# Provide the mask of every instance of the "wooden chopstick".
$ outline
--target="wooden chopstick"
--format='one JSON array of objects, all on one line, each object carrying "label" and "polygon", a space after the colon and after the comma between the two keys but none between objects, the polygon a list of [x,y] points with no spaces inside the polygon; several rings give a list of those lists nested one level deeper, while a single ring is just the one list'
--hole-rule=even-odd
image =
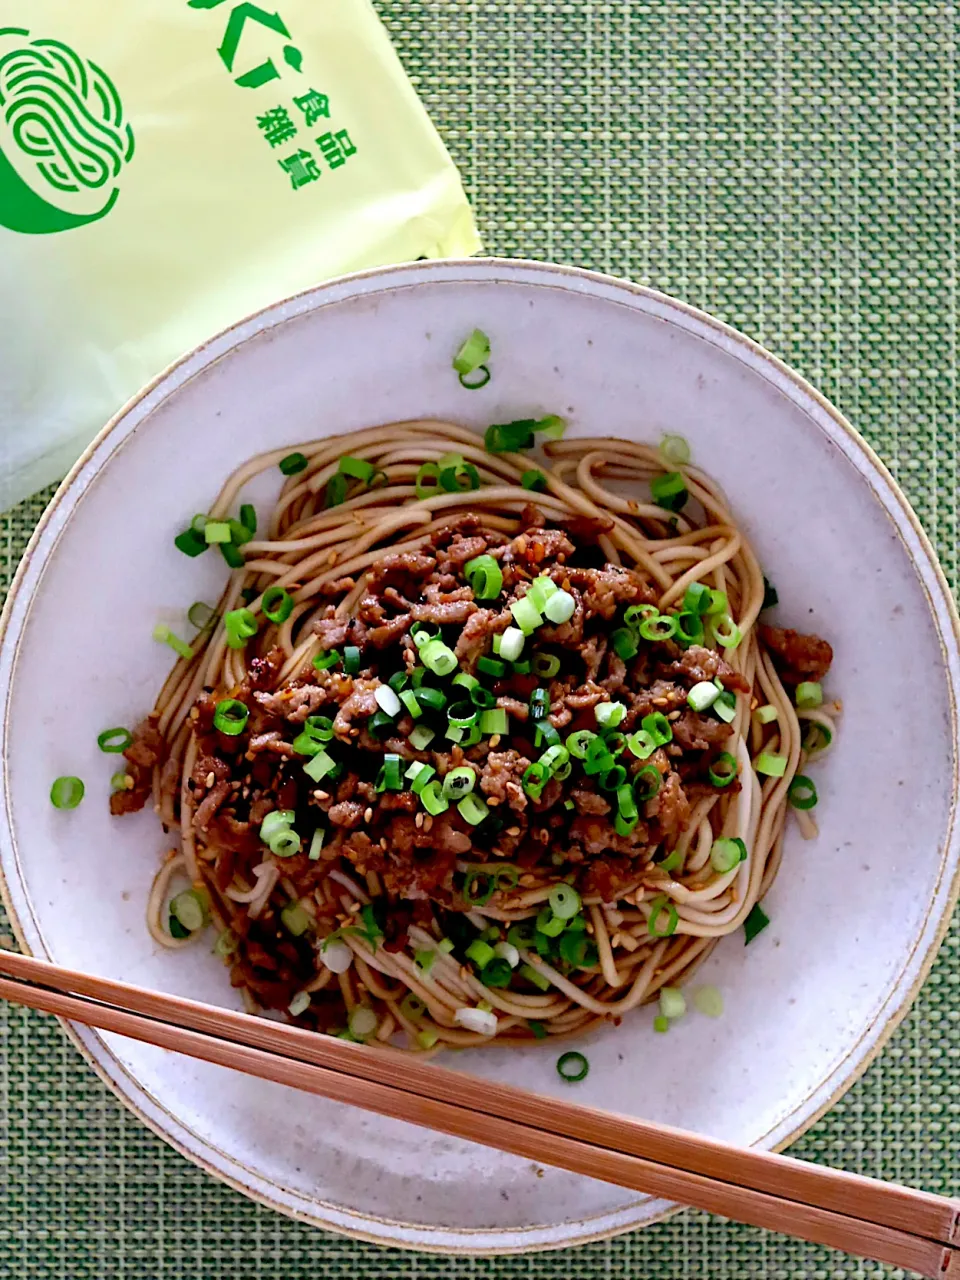
[{"label": "wooden chopstick", "polygon": [[0,979],[0,997],[258,1076],[610,1182],[945,1280],[960,1280],[960,1202],[767,1153],[740,1150],[717,1141],[538,1095],[465,1075],[388,1050],[370,1049],[246,1015],[76,972],[28,957],[0,951],[0,970],[15,980]]}]

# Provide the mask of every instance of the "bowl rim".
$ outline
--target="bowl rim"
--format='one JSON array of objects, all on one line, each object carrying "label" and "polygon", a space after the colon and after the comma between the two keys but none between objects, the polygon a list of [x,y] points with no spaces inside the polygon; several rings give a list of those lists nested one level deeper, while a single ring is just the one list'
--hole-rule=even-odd
[{"label": "bowl rim", "polygon": [[[373,293],[365,285],[381,279],[387,292],[403,286],[405,276],[428,277],[412,283],[464,283],[463,274],[475,271],[478,284],[487,280],[485,272],[542,275],[542,284],[575,291],[578,281],[588,294],[598,288],[626,293],[695,321],[752,356],[816,405],[868,464],[913,532],[940,595],[936,599],[925,589],[932,614],[960,652],[960,615],[933,545],[891,472],[870,445],[822,393],[763,345],[701,309],[654,288],[606,273],[531,259],[479,256],[471,258],[434,259],[376,267],[331,278],[248,313],[172,361],[119,408],[80,455],[56,490],[31,535],[9,587],[0,618],[0,656],[5,648],[19,597],[40,542],[83,469],[125,418],[185,365],[197,361],[194,377],[272,326],[259,323],[276,312],[275,326],[285,323],[284,309],[316,297],[322,307],[324,294],[337,294],[326,305]],[[679,1210],[670,1205],[639,1222],[624,1222],[591,1229],[591,1222],[628,1212],[632,1206],[562,1225],[560,1239],[522,1239],[531,1233],[557,1232],[558,1227],[438,1228],[384,1218],[354,1210],[341,1210],[352,1223],[333,1222],[323,1215],[324,1201],[314,1201],[317,1212],[307,1215],[209,1162],[202,1153],[190,1149],[141,1107],[89,1047],[78,1027],[58,1017],[62,1029],[97,1076],[139,1121],[191,1162],[254,1201],[298,1220],[357,1240],[449,1256],[510,1256],[589,1244],[660,1222]],[[908,1012],[930,972],[960,897],[960,867],[954,821],[959,793],[956,779],[942,852],[941,881],[953,854],[956,865],[935,921],[936,901],[930,903],[912,952],[884,998],[884,1006],[893,1002],[866,1053],[850,1062],[867,1033],[833,1067],[830,1074],[844,1073],[829,1096],[771,1146],[778,1151],[792,1144],[830,1110],[874,1062]],[[0,896],[21,950],[32,953],[0,859]],[[450,1243],[398,1238],[386,1240],[383,1233],[356,1225],[367,1221],[422,1236],[438,1230]],[[118,1072],[165,1114],[170,1114],[120,1062],[99,1033],[92,1032]],[[959,688],[947,661],[943,664],[952,691],[951,726],[955,755],[958,743],[956,704]],[[515,1245],[484,1243],[492,1236],[521,1236]],[[23,631],[35,595],[27,596],[18,631]],[[934,926],[918,964],[914,956],[932,922]],[[0,836],[6,836],[7,808],[0,802]],[[7,698],[11,686],[0,669],[0,698]],[[912,982],[902,989],[907,964],[916,966]],[[48,549],[44,562],[54,551],[66,526]],[[107,455],[91,480],[100,474],[111,455]],[[207,1150],[216,1151],[211,1142],[200,1139]],[[636,1204],[651,1202],[650,1196],[637,1199]],[[6,784],[7,760],[1,761]]]}]

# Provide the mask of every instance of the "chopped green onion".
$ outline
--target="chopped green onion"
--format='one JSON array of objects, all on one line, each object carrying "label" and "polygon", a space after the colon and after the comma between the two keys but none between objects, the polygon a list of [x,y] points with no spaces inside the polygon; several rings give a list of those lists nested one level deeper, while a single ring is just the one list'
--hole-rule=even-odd
[{"label": "chopped green onion", "polygon": [[570,920],[580,911],[582,903],[580,895],[574,887],[566,883],[555,884],[550,890],[547,902],[555,917],[564,920]]},{"label": "chopped green onion", "polygon": [[368,720],[366,727],[369,734],[379,740],[395,732],[396,728],[395,718],[378,709]]},{"label": "chopped green onion", "polygon": [[229,522],[208,520],[204,527],[204,538],[207,544],[222,544],[231,542],[231,532]]},{"label": "chopped green onion", "polygon": [[631,628],[616,628],[611,634],[610,639],[616,653],[623,661],[628,661],[637,655],[639,648],[637,637]]},{"label": "chopped green onion", "polygon": [[402,705],[399,697],[390,686],[381,684],[374,690],[374,698],[381,710],[386,714],[394,718],[401,714]]},{"label": "chopped green onion", "polygon": [[480,715],[479,724],[481,733],[486,736],[503,735],[509,733],[509,718],[505,709],[498,708],[484,710]]},{"label": "chopped green onion", "polygon": [[271,621],[278,625],[283,623],[288,619],[294,608],[294,602],[292,596],[284,589],[277,586],[271,586],[266,589],[263,595],[261,608],[265,616]]},{"label": "chopped green onion", "polygon": [[311,1000],[310,993],[302,990],[296,993],[288,1006],[288,1011],[292,1017],[297,1017],[305,1013],[310,1006]]},{"label": "chopped green onion", "polygon": [[325,830],[321,828],[317,828],[314,832],[309,849],[308,856],[308,860],[317,861],[320,859],[322,848],[326,834]]},{"label": "chopped green onion", "polygon": [[266,843],[275,856],[283,858],[293,856],[300,852],[302,843],[298,834],[291,828],[287,827],[274,833]]},{"label": "chopped green onion", "polygon": [[521,486],[528,491],[542,492],[546,489],[547,485],[546,477],[543,472],[537,469],[531,469],[524,472],[521,477]]},{"label": "chopped green onion", "polygon": [[234,649],[243,649],[248,639],[257,634],[258,624],[255,615],[248,609],[242,608],[226,612],[224,616],[224,623],[227,645]]},{"label": "chopped green onion", "polygon": [[246,503],[241,505],[239,513],[239,518],[240,522],[252,537],[256,533],[257,527],[257,516],[255,508],[252,504]]},{"label": "chopped green onion", "polygon": [[430,972],[436,959],[437,952],[433,949],[423,949],[415,951],[414,956],[414,962],[419,970],[425,974]]},{"label": "chopped green onion", "polygon": [[711,590],[709,605],[706,611],[707,615],[726,614],[729,610],[729,604],[727,595],[724,591]]},{"label": "chopped green onion", "polygon": [[348,485],[347,477],[339,473],[335,473],[327,482],[325,487],[324,502],[325,508],[333,508],[343,503],[346,497]]},{"label": "chopped green onion", "polygon": [[442,677],[451,673],[458,665],[456,657],[453,651],[441,641],[435,639],[427,642],[420,650],[420,658],[426,668],[436,675]]},{"label": "chopped green onion", "polygon": [[582,729],[573,732],[567,737],[566,742],[567,749],[574,758],[581,760],[585,759],[591,742],[599,736],[591,730]]},{"label": "chopped green onion", "polygon": [[290,476],[298,473],[304,470],[308,465],[308,460],[304,454],[300,452],[293,452],[282,459],[279,463],[279,468],[285,476]]},{"label": "chopped green onion", "polygon": [[517,970],[518,975],[530,982],[541,991],[545,992],[550,988],[551,982],[549,978],[541,972],[533,965],[525,963]]},{"label": "chopped green onion", "polygon": [[336,649],[331,649],[314,657],[312,664],[316,670],[321,671],[330,669],[340,661],[341,656]]},{"label": "chopped green onion", "polygon": [[797,685],[795,693],[796,706],[801,709],[810,709],[821,705],[823,701],[822,687],[820,683],[807,681]]},{"label": "chopped green onion", "polygon": [[556,1068],[560,1078],[569,1083],[576,1083],[586,1078],[589,1072],[589,1062],[583,1054],[577,1051],[568,1051],[560,1056],[557,1061]]},{"label": "chopped green onion", "polygon": [[436,735],[436,730],[426,725],[417,725],[410,734],[408,740],[410,744],[415,750],[420,751],[426,750]]},{"label": "chopped green onion", "polygon": [[670,872],[678,869],[683,865],[684,857],[680,849],[673,849],[663,861],[658,864],[662,871]]},{"label": "chopped green onion", "polygon": [[455,703],[448,710],[448,722],[452,727],[467,729],[473,726],[478,720],[481,713],[475,706],[472,701],[463,700]]},{"label": "chopped green onion", "polygon": [[190,624],[199,630],[204,630],[211,626],[216,620],[216,611],[202,601],[196,601],[189,608],[187,617]]},{"label": "chopped green onion", "polygon": [[280,458],[280,470],[286,476],[296,476],[298,471],[306,471],[307,465],[307,461],[302,453],[288,453],[286,458]]},{"label": "chopped green onion", "polygon": [[768,926],[770,922],[769,918],[758,902],[751,909],[744,922],[745,945],[749,945],[751,941]]},{"label": "chopped green onion", "polygon": [[75,776],[62,776],[57,778],[51,786],[50,795],[51,802],[55,808],[62,810],[71,810],[77,807],[84,797],[85,789],[82,780]]},{"label": "chopped green onion", "polygon": [[560,659],[557,655],[538,651],[533,656],[531,662],[532,672],[540,678],[551,679],[559,673],[561,664]]},{"label": "chopped green onion", "polygon": [[642,729],[628,735],[626,740],[627,748],[635,757],[641,760],[647,759],[656,750],[658,745],[649,732]]},{"label": "chopped green onion", "polygon": [[779,599],[777,591],[774,585],[767,580],[765,575],[763,579],[764,587],[764,594],[761,606],[761,611],[775,606],[779,603]]},{"label": "chopped green onion", "polygon": [[401,757],[394,753],[385,753],[382,764],[378,773],[375,785],[378,792],[403,790],[403,781],[401,775]]},{"label": "chopped green onion", "polygon": [[208,550],[208,546],[202,530],[198,531],[192,526],[182,532],[174,538],[174,545],[184,554],[193,558]]},{"label": "chopped green onion", "polygon": [[782,777],[785,772],[788,758],[763,751],[754,761],[754,766],[757,773],[773,777]]},{"label": "chopped green onion", "polygon": [[337,769],[337,764],[325,750],[320,750],[304,767],[303,772],[314,781],[319,782],[325,777]]},{"label": "chopped green onion", "polygon": [[128,776],[125,770],[116,772],[112,775],[110,781],[111,791],[114,792],[127,789],[127,780]]},{"label": "chopped green onion", "polygon": [[190,937],[189,931],[184,928],[176,918],[171,913],[168,917],[168,927],[170,935],[177,940],[182,940]]},{"label": "chopped green onion", "polygon": [[177,636],[166,625],[158,624],[153,631],[153,640],[169,645],[180,657],[188,660],[194,658],[192,647]]},{"label": "chopped green onion", "polygon": [[525,596],[511,603],[510,610],[516,623],[524,635],[531,635],[542,623],[542,618],[535,605]]},{"label": "chopped green onion", "polygon": [[221,959],[225,959],[236,951],[238,944],[238,938],[231,930],[227,929],[219,934],[213,948],[214,953]]},{"label": "chopped green onion", "polygon": [[724,690],[719,692],[713,706],[714,712],[718,718],[727,723],[732,723],[736,715],[736,696],[732,691]]},{"label": "chopped green onion", "polygon": [[299,902],[293,902],[284,907],[280,914],[281,922],[290,934],[296,938],[303,935],[311,925],[311,917]]},{"label": "chopped green onion", "polygon": [[708,775],[712,784],[717,788],[727,787],[737,776],[738,769],[736,758],[728,752],[722,752],[708,769]]},{"label": "chopped green onion", "polygon": [[567,921],[553,914],[549,906],[545,905],[539,912],[536,919],[536,930],[549,938],[559,936],[567,925]]},{"label": "chopped green onion", "polygon": [[133,743],[133,736],[125,727],[116,727],[104,731],[98,735],[97,744],[101,751],[107,753],[122,753]]},{"label": "chopped green onion", "polygon": [[544,614],[549,621],[559,626],[570,621],[577,609],[577,602],[569,591],[561,589],[548,598],[546,603],[543,607]]},{"label": "chopped green onion", "polygon": [[343,664],[345,672],[350,675],[355,675],[359,672],[360,666],[361,653],[359,647],[352,645],[348,645],[344,647],[343,656]]},{"label": "chopped green onion", "polygon": [[[652,909],[648,921],[648,933],[654,937],[665,937],[672,936],[676,931],[679,920],[677,909],[667,895],[663,894],[654,899],[651,904]],[[667,922],[665,928],[659,929],[659,918],[665,910],[667,914]]]},{"label": "chopped green onion", "polygon": [[343,455],[338,462],[338,472],[343,475],[360,481],[364,484],[369,484],[376,472],[376,468],[367,460],[356,458],[350,455]]},{"label": "chopped green onion", "polygon": [[484,332],[475,328],[458,350],[453,359],[453,369],[461,378],[474,372],[485,365],[491,354],[490,340]]},{"label": "chopped green onion", "polygon": [[263,842],[267,843],[273,835],[292,826],[295,819],[295,814],[293,810],[275,810],[266,815],[260,827],[260,837]]},{"label": "chopped green onion", "polygon": [[531,693],[529,703],[531,719],[538,722],[546,720],[549,714],[550,706],[546,689],[537,687]]},{"label": "chopped green onion", "polygon": [[480,485],[480,478],[476,467],[458,454],[449,454],[441,458],[438,464],[440,471],[439,478],[441,488],[447,492],[467,492],[478,489]]},{"label": "chopped green onion", "polygon": [[386,683],[398,694],[407,686],[409,679],[408,674],[404,671],[397,671],[390,676]]},{"label": "chopped green onion", "polygon": [[669,466],[685,466],[689,464],[691,459],[691,453],[689,444],[683,436],[676,434],[666,434],[662,439],[659,446],[660,455]]},{"label": "chopped green onion", "polygon": [[438,951],[444,954],[449,954],[453,952],[455,948],[455,945],[451,939],[445,937],[438,943]]},{"label": "chopped green onion", "polygon": [[449,771],[444,778],[442,786],[443,793],[446,798],[457,800],[463,797],[473,790],[476,782],[476,774],[474,770],[466,765]]},{"label": "chopped green onion", "polygon": [[637,826],[639,820],[638,816],[628,818],[618,812],[614,818],[614,829],[617,835],[625,836],[629,836]]},{"label": "chopped green onion", "polygon": [[531,447],[534,442],[534,434],[537,424],[532,418],[503,424],[494,424],[488,427],[484,434],[484,447],[488,453],[514,452]]},{"label": "chopped green onion", "polygon": [[547,771],[537,762],[533,762],[525,771],[522,778],[522,786],[525,793],[535,799],[539,798],[548,779]]},{"label": "chopped green onion", "polygon": [[595,946],[584,931],[575,928],[579,921],[575,919],[570,926],[559,938],[559,950],[561,958],[568,964],[577,968],[592,968],[598,962],[598,954]]},{"label": "chopped green onion", "polygon": [[558,744],[549,747],[543,754],[537,763],[552,776],[556,776],[568,764],[570,756],[566,747]]},{"label": "chopped green onion", "polygon": [[440,625],[419,621],[414,623],[410,629],[410,634],[414,640],[418,648],[423,647],[431,641],[440,638]]},{"label": "chopped green onion", "polygon": [[508,626],[501,637],[499,637],[500,643],[498,652],[500,657],[505,661],[513,663],[519,659],[525,643],[524,633],[518,628],[513,626]]},{"label": "chopped green onion", "polygon": [[707,584],[698,581],[692,583],[686,590],[683,600],[683,611],[700,615],[708,613],[713,592]]},{"label": "chopped green onion", "polygon": [[482,970],[495,958],[494,948],[478,937],[466,948],[465,953],[466,958],[472,961]]},{"label": "chopped green onion", "polygon": [[805,811],[814,808],[818,802],[818,794],[814,782],[808,777],[804,775],[796,775],[789,786],[788,793],[788,799],[794,808]]},{"label": "chopped green onion", "polygon": [[720,874],[724,874],[730,871],[746,858],[746,848],[742,840],[738,838],[721,838],[714,841],[710,853],[710,859],[713,869]]},{"label": "chopped green onion", "polygon": [[424,807],[431,816],[437,816],[449,809],[449,801],[443,796],[440,781],[434,778],[421,790],[420,799]]},{"label": "chopped green onion", "polygon": [[686,1002],[682,992],[678,988],[668,987],[663,987],[659,994],[659,1006],[661,1014],[667,1019],[672,1020],[682,1017],[686,1011]]},{"label": "chopped green onion", "polygon": [[495,600],[503,588],[503,572],[492,556],[483,555],[474,557],[463,566],[463,574],[472,589],[475,600]]},{"label": "chopped green onion", "polygon": [[432,766],[419,761],[414,761],[406,771],[406,776],[411,782],[411,789],[415,795],[420,795],[425,787],[436,775],[436,769]]},{"label": "chopped green onion", "polygon": [[537,610],[542,613],[547,600],[559,593],[559,589],[549,576],[541,575],[528,585],[527,596]]},{"label": "chopped green onion", "polygon": [[708,985],[697,989],[693,994],[693,1002],[698,1011],[707,1016],[715,1018],[722,1016],[724,1008],[722,995],[717,987]]},{"label": "chopped green onion", "polygon": [[718,644],[727,649],[734,649],[740,644],[743,638],[741,630],[733,621],[729,614],[723,614],[717,619],[713,621],[713,634]]},{"label": "chopped green onion", "polygon": [[826,725],[818,721],[811,720],[803,736],[802,745],[807,752],[812,754],[825,749],[831,744],[833,735],[832,730]]},{"label": "chopped green onion", "polygon": [[650,603],[630,606],[624,612],[624,621],[627,626],[633,629],[639,629],[642,622],[648,618],[660,616],[658,608],[654,605]]},{"label": "chopped green onion", "polygon": [[601,789],[612,792],[617,791],[625,784],[627,776],[626,770],[623,765],[615,764],[601,771],[600,782]]},{"label": "chopped green onion", "polygon": [[470,673],[465,672],[461,672],[455,676],[451,682],[455,686],[461,686],[465,688],[469,691],[479,687],[480,683],[478,679]]},{"label": "chopped green onion", "polygon": [[661,775],[654,765],[647,765],[638,771],[633,781],[634,794],[638,803],[645,803],[655,797],[659,792],[662,782]]},{"label": "chopped green onion", "polygon": [[557,729],[545,718],[536,721],[535,740],[535,746],[539,748],[544,746],[548,747],[560,744],[560,735]]},{"label": "chopped green onion", "polygon": [[495,943],[494,948],[495,953],[498,958],[505,960],[511,969],[516,968],[520,962],[520,956],[518,948],[507,941],[500,940]]},{"label": "chopped green onion", "polygon": [[482,867],[469,869],[466,874],[462,893],[465,901],[472,906],[485,906],[498,890],[496,875]]},{"label": "chopped green onion", "polygon": [[426,1014],[427,1008],[423,1000],[412,992],[408,992],[399,1005],[399,1013],[408,1020],[414,1022],[418,1021]]},{"label": "chopped green onion", "polygon": [[422,717],[422,709],[416,693],[412,690],[403,690],[400,694],[400,701],[414,720]]},{"label": "chopped green onion", "polygon": [[220,551],[225,561],[231,569],[239,569],[244,567],[245,563],[244,557],[233,542],[219,544]]},{"label": "chopped green onion", "polygon": [[684,647],[702,643],[705,635],[703,620],[698,613],[681,612],[675,619],[677,641]]},{"label": "chopped green onion", "polygon": [[677,620],[670,615],[655,614],[642,620],[639,625],[639,634],[645,639],[652,642],[664,641],[674,636],[677,631]]},{"label": "chopped green onion", "polygon": [[671,726],[664,715],[658,711],[643,717],[641,722],[643,731],[649,734],[657,746],[662,745],[672,740],[673,734]]},{"label": "chopped green onion", "polygon": [[208,902],[205,894],[195,889],[189,889],[175,896],[170,903],[170,913],[188,933],[196,932],[207,924],[209,919]]},{"label": "chopped green onion", "polygon": [[762,725],[770,723],[777,720],[778,716],[777,708],[771,704],[758,707],[752,714],[757,722]]},{"label": "chopped green onion", "polygon": [[691,688],[687,697],[688,704],[694,711],[699,713],[708,710],[716,701],[720,692],[713,681],[700,681]]},{"label": "chopped green onion", "polygon": [[326,716],[313,715],[306,718],[303,728],[305,734],[314,740],[320,743],[331,741],[334,735],[333,720]]},{"label": "chopped green onion", "polygon": [[214,729],[229,736],[237,736],[242,732],[246,724],[250,713],[248,707],[242,702],[236,699],[226,699],[219,702],[216,707],[213,720]]},{"label": "chopped green onion", "polygon": [[252,532],[241,522],[235,519],[231,519],[227,522],[229,527],[231,536],[230,540],[233,546],[238,548],[243,546],[251,540],[253,536]]},{"label": "chopped green onion", "polygon": [[634,791],[630,786],[626,784],[617,789],[617,797],[618,811],[625,821],[631,821],[635,823],[638,817],[638,813]]},{"label": "chopped green onion", "polygon": [[416,495],[418,499],[423,500],[434,496],[440,492],[440,471],[436,462],[428,461],[422,464],[418,470],[415,481]]},{"label": "chopped green onion", "polygon": [[613,729],[622,722],[626,714],[627,709],[625,705],[617,700],[613,702],[603,702],[596,704],[594,713],[597,722],[603,729]]},{"label": "chopped green onion", "polygon": [[651,496],[654,504],[672,512],[677,512],[682,509],[688,498],[688,491],[682,474],[675,471],[661,475],[655,476],[651,482]]},{"label": "chopped green onion", "polygon": [[661,1014],[658,1014],[653,1021],[653,1027],[655,1032],[660,1033],[666,1033],[670,1027],[670,1020]]},{"label": "chopped green onion", "polygon": [[489,815],[489,806],[475,794],[467,794],[457,805],[458,813],[472,826],[479,825]]},{"label": "chopped green onion", "polygon": [[506,667],[505,663],[496,658],[491,658],[484,655],[477,659],[476,668],[480,673],[492,676],[496,678],[502,678],[506,673]]},{"label": "chopped green onion", "polygon": [[528,1022],[528,1027],[535,1039],[540,1040],[547,1038],[548,1034],[547,1028],[543,1022],[533,1020]]}]

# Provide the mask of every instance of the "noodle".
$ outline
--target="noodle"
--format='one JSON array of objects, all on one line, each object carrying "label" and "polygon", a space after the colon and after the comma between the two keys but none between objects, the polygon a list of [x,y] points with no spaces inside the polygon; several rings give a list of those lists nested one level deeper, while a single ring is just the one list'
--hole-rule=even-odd
[{"label": "noodle", "polygon": [[[665,470],[655,447],[617,439],[559,440],[545,445],[544,490],[533,495],[519,483],[532,464],[523,453],[487,453],[473,433],[453,423],[426,420],[376,427],[299,446],[307,465],[287,479],[265,532],[249,540],[219,604],[219,617],[169,675],[148,723],[164,742],[149,783],[163,822],[179,830],[181,851],[163,862],[149,899],[150,934],[168,947],[187,944],[164,927],[171,880],[178,873],[203,895],[221,929],[222,952],[249,1003],[291,1010],[298,1024],[344,1035],[370,1009],[373,1043],[405,1039],[415,1049],[574,1036],[656,998],[663,987],[687,980],[721,938],[742,927],[777,873],[792,784],[812,755],[802,735],[813,725],[831,738],[840,704],[797,709],[757,625],[766,586],[758,563],[715,481],[694,467],[682,468],[689,499],[681,514],[634,496]],[[498,732],[476,746],[412,747],[401,713],[380,744],[372,736],[369,701],[354,711],[355,694],[381,682],[362,673],[392,651],[400,690],[426,651],[411,622],[386,646],[365,649],[360,675],[312,670],[329,634],[348,634],[371,601],[430,615],[427,598],[464,605],[449,640],[486,606],[451,568],[432,577],[419,601],[386,582],[383,564],[434,563],[453,536],[482,543],[509,568],[527,545],[554,533],[553,545],[574,547],[547,564],[551,587],[586,600],[575,584],[578,528],[607,567],[596,572],[598,610],[610,583],[651,601],[650,613],[675,618],[700,583],[722,600],[737,637],[727,648],[652,643],[638,657],[615,661],[608,637],[613,621],[561,651],[570,664],[601,653],[587,680],[555,687],[546,676],[548,718],[563,740],[577,724],[600,724],[599,704],[669,687],[704,660],[729,698],[729,729],[710,719],[709,739],[686,747],[669,737],[645,757],[619,756],[629,776],[615,796],[574,781],[547,801],[527,783],[500,796],[483,769],[512,754]],[[288,742],[309,721],[281,708],[305,692],[337,716],[330,749],[396,753],[402,767],[471,768],[484,789],[477,844],[452,805],[447,819],[428,815],[414,787],[390,802],[355,770],[294,786],[308,757]],[[323,848],[287,858],[258,835],[267,813],[289,810],[287,825],[301,823],[306,806],[327,833]],[[211,508],[210,519],[228,520],[245,485],[288,453],[273,449],[235,470]],[[421,467],[451,458],[474,469],[480,487],[417,494]],[[614,840],[611,809],[635,783],[642,759],[658,775],[654,795],[641,806],[635,841],[627,808]],[[210,724],[214,706],[236,698],[258,722],[248,738],[218,737]],[[376,485],[354,479],[334,510],[324,505],[344,454],[376,468]],[[510,711],[509,736],[529,745],[538,722],[512,685],[496,702]],[[259,631],[242,647],[230,647],[222,615],[243,608],[256,616]],[[418,888],[423,863],[440,857],[442,830],[460,851],[428,891]],[[512,873],[480,899],[467,888],[472,866],[501,864]],[[267,588],[290,594],[291,610],[276,624],[261,614]],[[720,748],[736,761],[733,786],[707,780]],[[719,840],[741,842],[742,859],[722,871],[714,865]],[[402,828],[417,844],[397,890],[401,851],[390,836]],[[558,885],[578,904],[575,919],[552,914]],[[663,722],[676,728],[687,713],[687,685]],[[558,921],[567,943],[545,944],[545,922]],[[483,960],[496,953],[505,982],[492,983]],[[363,814],[340,826],[335,812],[353,803]],[[782,774],[757,772],[771,754],[782,764]],[[817,834],[811,814],[799,812],[802,835]],[[590,840],[595,827],[610,837],[598,854]],[[562,647],[563,621],[545,644]],[[753,714],[760,705],[776,712],[762,724]],[[505,634],[505,613],[486,639]],[[667,792],[680,815],[671,827]]]}]

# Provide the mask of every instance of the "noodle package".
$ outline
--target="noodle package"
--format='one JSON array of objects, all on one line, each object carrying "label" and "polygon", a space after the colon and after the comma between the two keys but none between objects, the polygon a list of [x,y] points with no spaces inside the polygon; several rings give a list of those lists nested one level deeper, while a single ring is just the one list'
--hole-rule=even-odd
[{"label": "noodle package", "polygon": [[102,0],[67,6],[48,0],[5,0],[0,30],[0,510],[59,476],[109,417],[159,370],[198,342],[264,305],[337,274],[400,260],[470,254],[480,246],[459,176],[405,75],[368,0],[277,0],[261,5],[233,0],[141,0],[122,6]]}]

